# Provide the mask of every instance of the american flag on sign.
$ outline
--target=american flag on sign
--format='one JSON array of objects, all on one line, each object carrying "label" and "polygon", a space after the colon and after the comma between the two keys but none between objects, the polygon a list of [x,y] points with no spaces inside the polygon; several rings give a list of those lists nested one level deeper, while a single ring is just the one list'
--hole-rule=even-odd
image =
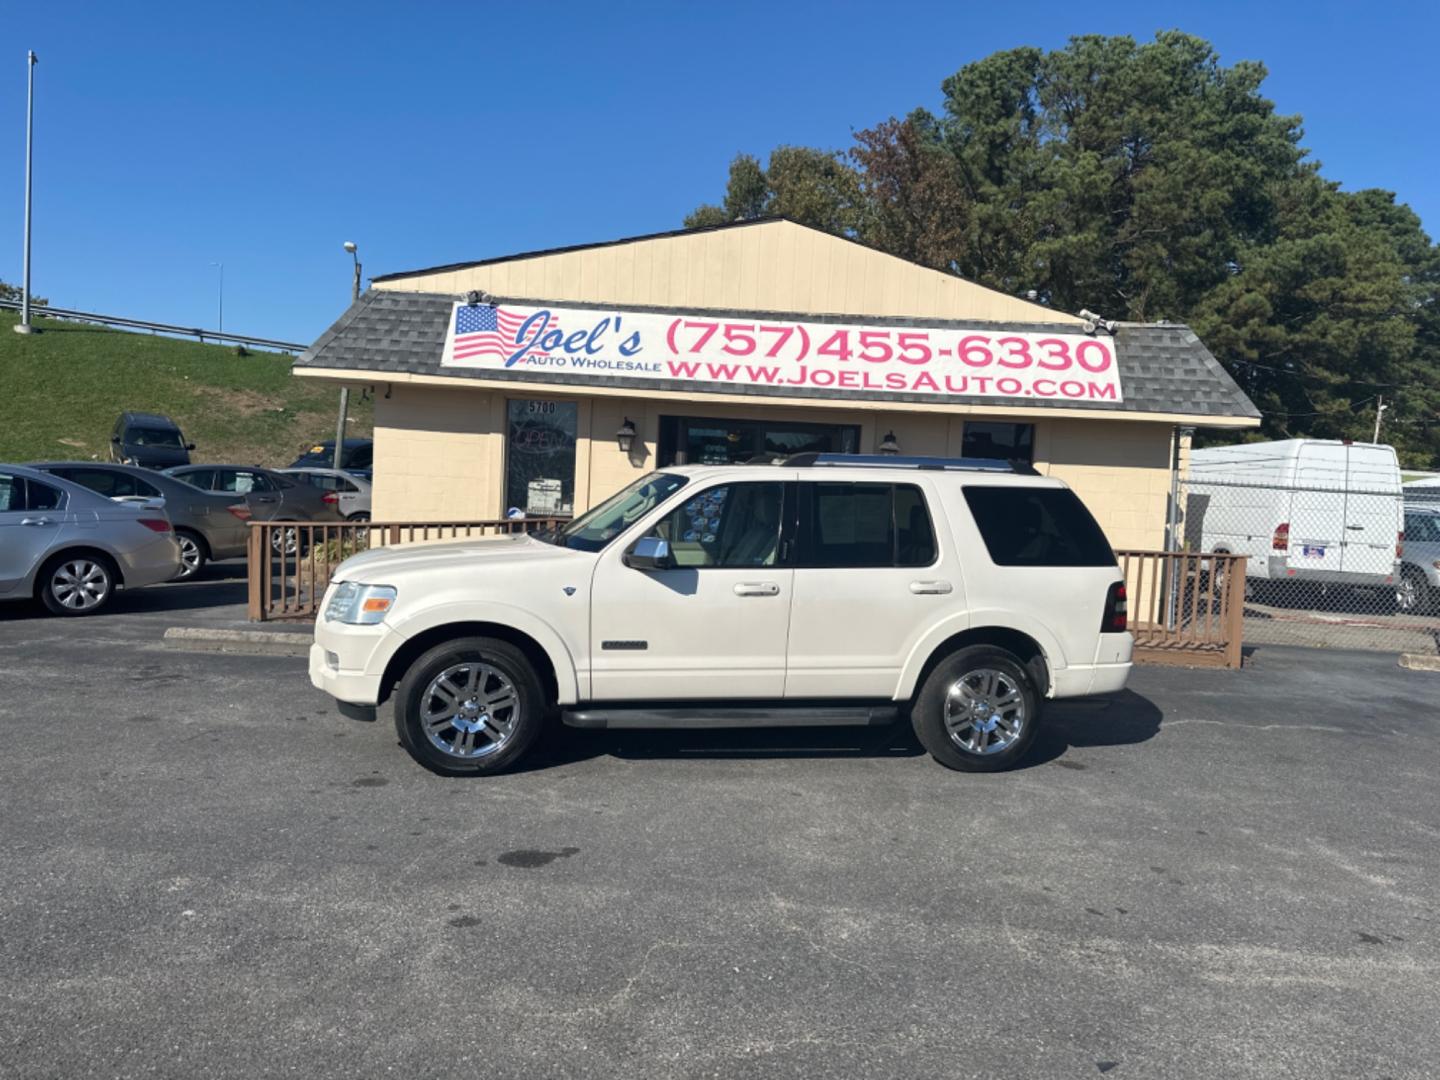
[{"label": "american flag on sign", "polygon": [[[490,355],[505,359],[517,350],[516,335],[527,317],[506,311],[501,306],[460,306],[456,312],[453,358],[458,359]],[[552,317],[545,330],[558,329],[558,321]],[[532,354],[545,355],[544,350],[533,350]]]}]

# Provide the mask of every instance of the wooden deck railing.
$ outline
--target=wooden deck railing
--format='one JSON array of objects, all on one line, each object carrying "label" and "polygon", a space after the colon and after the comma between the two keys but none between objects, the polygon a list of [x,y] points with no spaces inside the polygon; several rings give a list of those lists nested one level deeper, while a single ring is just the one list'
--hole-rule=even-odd
[{"label": "wooden deck railing", "polygon": [[248,543],[248,617],[254,621],[315,618],[316,610],[334,571],[348,557],[373,548],[538,531],[558,526],[566,518],[526,518],[460,522],[251,522]]},{"label": "wooden deck railing", "polygon": [[1244,602],[1245,556],[1175,552],[1122,551],[1117,553],[1127,583],[1129,626],[1135,638],[1135,657],[1138,662],[1238,668],[1241,664],[1242,628]]}]

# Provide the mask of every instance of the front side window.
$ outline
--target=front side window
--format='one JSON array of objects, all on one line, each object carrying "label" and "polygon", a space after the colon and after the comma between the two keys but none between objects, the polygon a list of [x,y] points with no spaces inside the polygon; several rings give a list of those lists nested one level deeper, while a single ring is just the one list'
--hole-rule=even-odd
[{"label": "front side window", "polygon": [[1034,424],[1022,424],[967,421],[964,425],[962,440],[962,457],[995,460],[1020,460],[1033,463],[1034,445]]},{"label": "front side window", "polygon": [[1409,542],[1433,542],[1440,541],[1440,515],[1422,514],[1406,514],[1405,519],[1404,539]]},{"label": "front side window", "polygon": [[675,567],[682,569],[709,567],[762,567],[776,565],[779,553],[784,484],[777,482],[745,482],[709,488],[694,495],[661,520],[649,534],[667,541]]},{"label": "front side window", "polygon": [[937,557],[934,530],[922,492],[915,486],[874,483],[811,482],[801,483],[799,566],[817,568],[865,568],[931,565]]},{"label": "front side window", "polygon": [[687,477],[657,471],[639,479],[579,517],[569,522],[555,534],[555,542],[560,545],[583,551],[596,552],[687,483]]},{"label": "front side window", "polygon": [[348,455],[348,465],[351,468],[364,469],[372,467],[373,455],[373,445],[365,445],[354,448]]},{"label": "front side window", "polygon": [[1070,489],[990,486],[966,486],[963,493],[993,562],[999,566],[1116,566],[1116,558],[1107,538],[1079,498]]}]

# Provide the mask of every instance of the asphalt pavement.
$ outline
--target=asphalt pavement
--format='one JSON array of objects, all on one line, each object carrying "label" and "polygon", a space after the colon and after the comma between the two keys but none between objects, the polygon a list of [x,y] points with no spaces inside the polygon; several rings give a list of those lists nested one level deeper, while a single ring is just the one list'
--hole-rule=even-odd
[{"label": "asphalt pavement", "polygon": [[[1440,674],[1402,670],[1385,654],[1260,650],[1244,672],[1138,669],[1130,690],[1110,701],[1055,705],[1027,767],[994,777],[951,774],[925,757],[905,730],[566,734],[522,772],[478,780],[441,779],[416,767],[397,745],[389,721],[350,722],[307,683],[302,659],[183,653],[161,643],[163,628],[180,620],[148,589],[108,616],[67,621],[0,609],[0,1077],[1087,1077],[1425,1078],[1439,1061]],[[179,611],[219,626],[238,617],[185,594]],[[229,597],[224,577],[187,587]]]}]

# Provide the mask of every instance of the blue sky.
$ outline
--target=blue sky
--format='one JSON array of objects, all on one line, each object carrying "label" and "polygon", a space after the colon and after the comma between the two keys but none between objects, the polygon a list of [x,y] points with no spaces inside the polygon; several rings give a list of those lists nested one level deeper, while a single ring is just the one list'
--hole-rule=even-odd
[{"label": "blue sky", "polygon": [[937,101],[942,78],[992,51],[1024,44],[1053,48],[1079,32],[1145,37],[1174,26],[1212,40],[1225,62],[1262,59],[1272,72],[1265,89],[1282,112],[1304,115],[1307,147],[1345,187],[1387,187],[1417,210],[1433,234],[1440,225],[1434,48],[1440,38],[1440,3],[1149,3],[629,4],[602,4],[13,4],[0,21],[0,279],[19,281],[21,256],[25,48],[38,52],[33,285],[60,306],[208,327],[216,322],[218,261],[225,262],[225,326],[235,331],[307,343],[348,303],[351,268],[341,242],[358,241],[367,275],[675,228],[695,204],[719,198],[729,160],[740,150],[763,155],[780,142],[844,148],[853,130]]}]

